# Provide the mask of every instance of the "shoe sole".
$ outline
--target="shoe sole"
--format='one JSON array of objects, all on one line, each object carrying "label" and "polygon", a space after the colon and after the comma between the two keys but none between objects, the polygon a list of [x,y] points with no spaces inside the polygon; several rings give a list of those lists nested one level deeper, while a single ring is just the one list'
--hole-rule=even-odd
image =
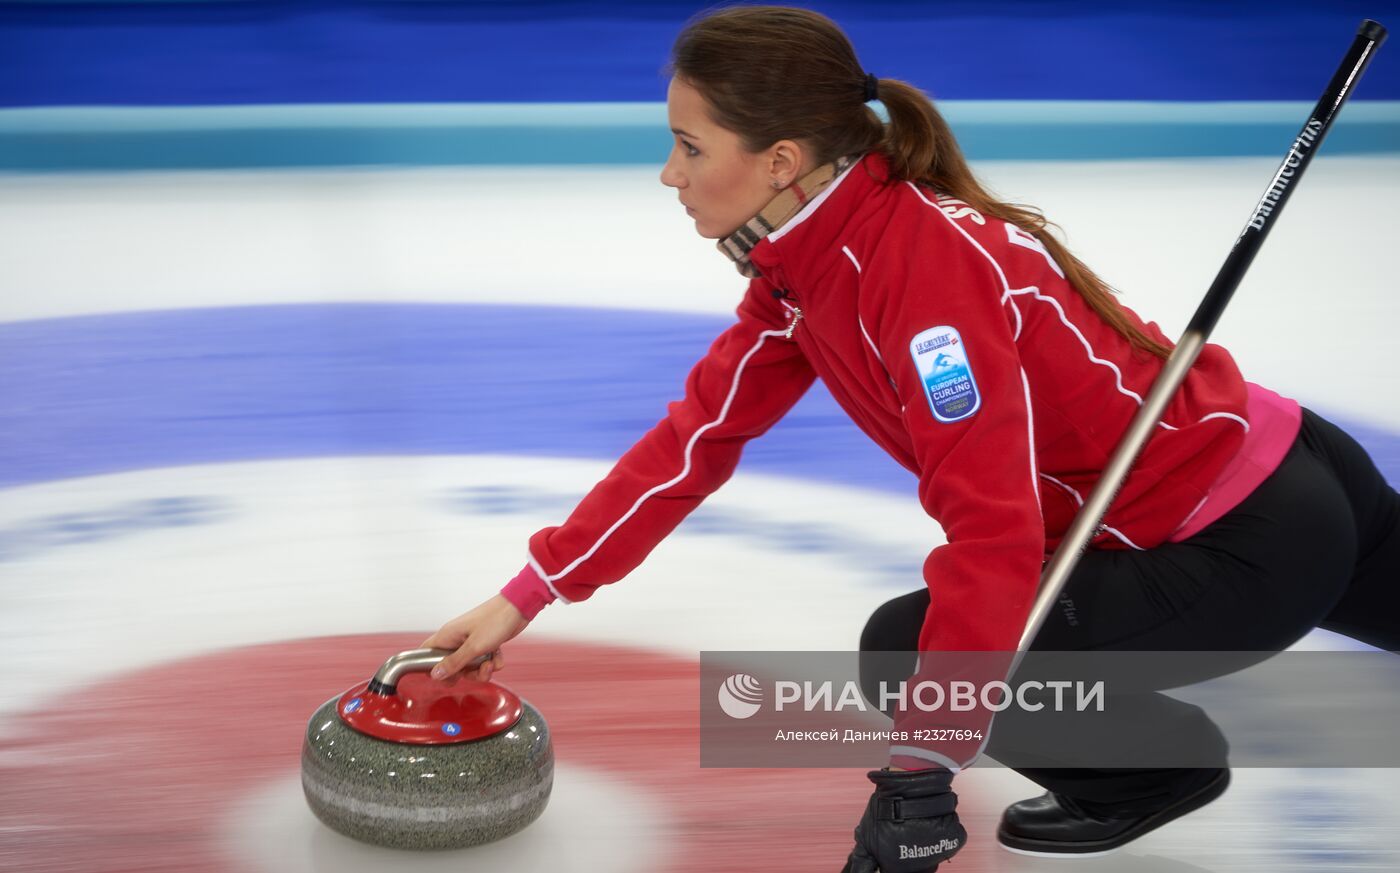
[{"label": "shoe sole", "polygon": [[1111,838],[1087,841],[1057,841],[1039,840],[1008,834],[999,828],[997,836],[1000,845],[1012,853],[1037,857],[1081,858],[1107,855],[1138,838],[1178,818],[1202,807],[1221,796],[1228,787],[1230,779],[1228,767],[1214,779],[1175,805],[1151,815],[1122,833]]}]

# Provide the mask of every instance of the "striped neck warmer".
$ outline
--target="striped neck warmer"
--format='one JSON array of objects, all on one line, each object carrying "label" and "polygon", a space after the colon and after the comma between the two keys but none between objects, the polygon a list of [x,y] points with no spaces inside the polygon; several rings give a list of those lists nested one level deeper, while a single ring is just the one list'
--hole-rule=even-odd
[{"label": "striped neck warmer", "polygon": [[835,179],[858,160],[860,154],[840,157],[834,162],[818,167],[777,193],[769,203],[754,217],[741,226],[732,234],[718,242],[717,247],[734,263],[741,274],[750,278],[756,278],[761,274],[750,262],[749,253],[764,238],[784,225]]}]

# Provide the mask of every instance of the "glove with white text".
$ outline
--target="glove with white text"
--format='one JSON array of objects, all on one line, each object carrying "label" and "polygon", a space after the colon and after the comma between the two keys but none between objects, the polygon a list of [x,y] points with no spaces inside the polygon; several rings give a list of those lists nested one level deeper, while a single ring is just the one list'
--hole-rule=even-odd
[{"label": "glove with white text", "polygon": [[866,775],[876,787],[855,830],[855,845],[841,873],[932,873],[941,862],[949,860],[966,842],[966,832],[956,813],[957,795],[949,789],[954,774],[945,768],[909,771],[874,770]]}]

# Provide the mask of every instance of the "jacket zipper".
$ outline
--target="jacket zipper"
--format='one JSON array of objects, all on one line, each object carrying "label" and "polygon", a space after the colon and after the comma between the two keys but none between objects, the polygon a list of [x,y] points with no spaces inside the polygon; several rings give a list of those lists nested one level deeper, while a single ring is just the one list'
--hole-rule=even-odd
[{"label": "jacket zipper", "polygon": [[792,306],[793,317],[789,324],[785,334],[786,339],[792,339],[796,328],[803,315],[802,310],[798,307]]},{"label": "jacket zipper", "polygon": [[785,304],[791,311],[792,317],[785,333],[785,338],[792,339],[799,321],[804,317],[801,308],[795,304],[797,299],[791,296],[789,289],[776,289],[772,292],[773,296],[781,301],[792,300],[793,304]]}]

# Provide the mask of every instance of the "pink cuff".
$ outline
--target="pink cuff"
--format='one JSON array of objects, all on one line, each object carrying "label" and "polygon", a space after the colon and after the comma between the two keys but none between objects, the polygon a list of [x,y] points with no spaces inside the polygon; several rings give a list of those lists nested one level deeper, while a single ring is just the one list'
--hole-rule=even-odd
[{"label": "pink cuff", "polygon": [[544,607],[556,599],[546,584],[528,563],[520,573],[504,586],[499,593],[519,610],[526,619],[532,621]]},{"label": "pink cuff", "polygon": [[[905,770],[946,769],[956,774],[971,763],[961,765],[943,755],[931,750],[904,744],[889,747],[888,766]],[[979,752],[975,757],[981,757]]]},{"label": "pink cuff", "polygon": [[904,755],[890,755],[888,766],[908,771],[913,771],[930,769],[940,766],[929,761]]}]

